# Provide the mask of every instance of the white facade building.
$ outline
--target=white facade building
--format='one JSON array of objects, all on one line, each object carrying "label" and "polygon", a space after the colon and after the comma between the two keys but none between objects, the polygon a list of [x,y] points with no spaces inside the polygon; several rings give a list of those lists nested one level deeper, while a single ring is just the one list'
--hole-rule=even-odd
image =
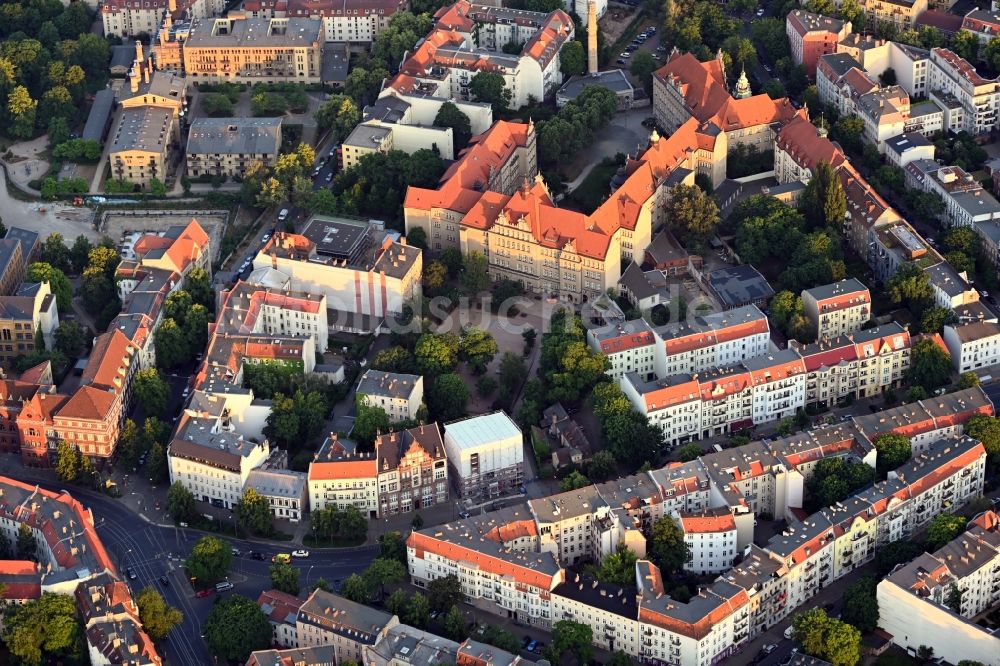
[{"label": "white facade building", "polygon": [[356,392],[358,402],[371,407],[378,407],[384,410],[392,422],[418,419],[418,411],[423,403],[424,389],[422,376],[387,372],[369,369],[361,377]]},{"label": "white facade building", "polygon": [[462,498],[492,498],[515,492],[523,482],[524,450],[522,432],[506,413],[499,411],[490,414],[468,418],[445,425],[444,444],[454,484]]},{"label": "white facade building", "polygon": [[986,321],[972,322],[946,325],[943,330],[943,338],[951,356],[954,369],[960,373],[978,370],[1000,364],[1000,323]]}]

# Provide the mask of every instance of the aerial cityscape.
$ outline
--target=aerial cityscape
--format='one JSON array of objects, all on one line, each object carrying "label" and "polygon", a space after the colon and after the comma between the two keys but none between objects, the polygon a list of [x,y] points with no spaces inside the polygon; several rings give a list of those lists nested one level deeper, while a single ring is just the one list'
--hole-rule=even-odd
[{"label": "aerial cityscape", "polygon": [[0,0],[0,441],[0,664],[79,666],[1000,666],[1000,5],[983,0]]}]

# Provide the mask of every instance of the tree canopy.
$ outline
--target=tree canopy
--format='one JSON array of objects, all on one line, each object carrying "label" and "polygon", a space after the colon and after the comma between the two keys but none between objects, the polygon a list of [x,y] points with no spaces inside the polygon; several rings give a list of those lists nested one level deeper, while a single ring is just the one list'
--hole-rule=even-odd
[{"label": "tree canopy", "polygon": [[254,601],[242,595],[236,594],[217,600],[203,626],[203,633],[207,645],[212,653],[224,659],[244,663],[251,652],[265,648],[271,643],[272,635],[271,625],[261,609]]}]

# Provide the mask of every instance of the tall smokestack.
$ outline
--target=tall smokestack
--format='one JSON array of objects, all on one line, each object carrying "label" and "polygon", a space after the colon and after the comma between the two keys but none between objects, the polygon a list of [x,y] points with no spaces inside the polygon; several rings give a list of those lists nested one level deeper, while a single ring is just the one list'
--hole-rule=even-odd
[{"label": "tall smokestack", "polygon": [[588,5],[588,71],[590,75],[595,75],[598,70],[598,51],[597,32],[598,28],[597,21],[597,13],[595,0],[589,0]]}]

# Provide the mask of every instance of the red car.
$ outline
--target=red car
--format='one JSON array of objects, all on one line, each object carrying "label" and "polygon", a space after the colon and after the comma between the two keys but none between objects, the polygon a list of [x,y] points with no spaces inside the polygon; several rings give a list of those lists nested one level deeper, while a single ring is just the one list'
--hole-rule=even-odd
[{"label": "red car", "polygon": [[205,589],[197,591],[195,596],[198,598],[204,598],[209,596],[213,593],[211,589]]}]

